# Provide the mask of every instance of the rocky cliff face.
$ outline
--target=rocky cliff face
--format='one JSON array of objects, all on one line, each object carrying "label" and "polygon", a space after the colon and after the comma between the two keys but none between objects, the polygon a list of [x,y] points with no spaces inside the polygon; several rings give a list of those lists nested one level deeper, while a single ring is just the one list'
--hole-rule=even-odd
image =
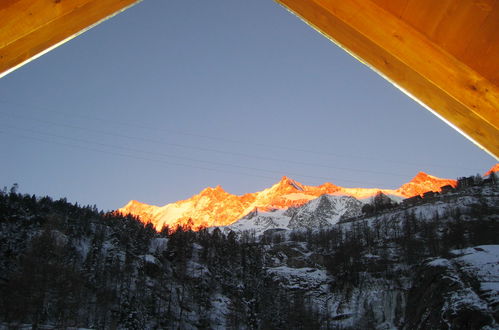
[{"label": "rocky cliff face", "polygon": [[407,314],[404,329],[483,329],[488,327],[491,329],[499,327],[499,245],[487,245],[452,251],[449,257],[430,260],[422,264],[418,269],[415,275],[413,284],[408,294]]}]

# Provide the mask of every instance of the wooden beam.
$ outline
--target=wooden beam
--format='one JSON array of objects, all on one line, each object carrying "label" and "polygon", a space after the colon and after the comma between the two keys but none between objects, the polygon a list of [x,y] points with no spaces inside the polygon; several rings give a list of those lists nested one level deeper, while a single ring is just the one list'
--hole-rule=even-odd
[{"label": "wooden beam", "polygon": [[126,9],[141,0],[1,0],[0,5],[0,78],[13,70],[94,26],[104,20]]},{"label": "wooden beam", "polygon": [[[499,87],[481,74],[473,69],[474,65],[462,61],[428,38],[422,33],[399,17],[401,11],[395,6],[386,10],[379,5],[370,0],[276,0],[321,33],[377,72],[488,152],[497,159],[499,155]],[[479,40],[483,43],[499,44],[499,40]],[[499,58],[495,58],[494,67],[498,63]],[[407,17],[410,13],[404,11],[403,15]],[[496,13],[492,12],[490,17],[496,17]],[[498,6],[493,6],[494,10],[499,10]],[[494,32],[488,35],[498,35]]]}]

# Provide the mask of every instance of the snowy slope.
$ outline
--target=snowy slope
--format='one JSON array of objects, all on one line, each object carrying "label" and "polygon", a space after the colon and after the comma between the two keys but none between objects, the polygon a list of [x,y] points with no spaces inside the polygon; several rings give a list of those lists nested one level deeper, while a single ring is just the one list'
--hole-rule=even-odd
[{"label": "snowy slope", "polygon": [[[204,231],[157,232],[128,217],[102,213],[48,198],[38,199],[22,195],[0,193],[0,329],[27,328],[63,329],[67,327],[101,329],[448,329],[499,329],[499,186],[479,185],[426,199],[418,205],[401,205],[367,217],[352,217],[362,204],[350,196],[324,195],[299,207],[269,211],[256,210],[234,225],[262,231],[272,228],[259,237],[250,233],[235,234],[214,228]],[[196,203],[205,205],[208,196],[223,195],[219,188],[205,191]],[[289,228],[295,220],[298,229]]]},{"label": "snowy slope", "polygon": [[361,214],[362,203],[353,197],[349,196],[342,196],[322,195],[322,196],[312,201],[297,209],[296,213],[292,214],[288,227],[292,229],[303,228],[319,228],[321,227],[336,224],[342,216],[347,218],[359,215]]},{"label": "snowy slope", "polygon": [[[409,294],[408,306],[412,313],[408,314],[407,324],[408,328],[427,328],[431,327],[446,328],[487,329],[499,329],[497,318],[499,311],[499,245],[482,245],[459,250],[452,250],[449,257],[430,260],[421,266],[416,276],[416,280],[413,288]],[[409,305],[422,300],[428,302],[415,309]],[[437,309],[441,313],[431,313]],[[424,315],[431,315],[431,317],[424,317]]]},{"label": "snowy slope", "polygon": [[360,215],[363,203],[350,196],[328,195],[326,194],[310,201],[302,206],[285,210],[275,210],[268,212],[260,212],[256,211],[230,225],[224,228],[236,231],[253,230],[256,234],[260,234],[269,229],[275,229],[279,228],[284,229],[319,228],[335,224],[343,217],[350,217]]}]

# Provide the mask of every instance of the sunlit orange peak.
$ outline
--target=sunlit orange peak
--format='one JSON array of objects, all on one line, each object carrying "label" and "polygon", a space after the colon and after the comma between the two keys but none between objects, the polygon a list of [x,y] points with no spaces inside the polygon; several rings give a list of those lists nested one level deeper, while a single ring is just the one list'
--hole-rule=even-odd
[{"label": "sunlit orange peak", "polygon": [[304,185],[286,176],[282,177],[279,182],[270,187],[259,192],[251,193],[239,196],[228,193],[219,185],[214,188],[209,187],[188,199],[165,205],[160,207],[143,203],[133,200],[117,211],[126,214],[132,214],[138,216],[144,222],[151,222],[159,231],[164,225],[173,228],[190,224],[195,230],[202,227],[221,226],[232,224],[254,210],[261,212],[300,206],[324,194],[345,195],[354,197],[358,199],[368,199],[380,191],[385,194],[405,198],[422,194],[428,191],[440,191],[441,186],[449,185],[456,186],[456,180],[442,179],[420,172],[413,179],[396,190],[373,188],[343,188],[330,183],[325,183],[318,186],[312,186]]},{"label": "sunlit orange peak", "polygon": [[491,173],[495,172],[499,172],[499,163],[495,164],[492,168],[491,166],[490,170],[485,173],[484,176],[485,177],[489,176]]},{"label": "sunlit orange peak", "polygon": [[440,192],[442,186],[451,185],[449,186],[456,187],[458,182],[456,180],[446,179],[439,178],[428,174],[424,172],[419,172],[411,181],[401,186],[397,191],[400,194],[405,197],[410,197],[423,194],[429,191]]},{"label": "sunlit orange peak", "polygon": [[215,188],[211,187],[208,187],[204,189],[200,192],[200,194],[213,193],[226,193],[224,189],[219,185],[218,184]]}]

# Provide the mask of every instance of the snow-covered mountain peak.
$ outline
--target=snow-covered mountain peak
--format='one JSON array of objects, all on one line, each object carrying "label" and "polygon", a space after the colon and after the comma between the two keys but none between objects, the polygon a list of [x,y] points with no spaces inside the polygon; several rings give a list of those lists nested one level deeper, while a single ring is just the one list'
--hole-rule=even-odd
[{"label": "snow-covered mountain peak", "polygon": [[430,180],[438,179],[439,178],[430,175],[422,171],[419,171],[416,176],[411,179],[410,182],[418,183],[423,182]]},{"label": "snow-covered mountain peak", "polygon": [[199,194],[199,196],[222,196],[230,194],[228,193],[219,185],[218,184],[215,188],[211,187],[208,187],[202,190]]},{"label": "snow-covered mountain peak", "polygon": [[429,191],[433,191],[440,192],[442,186],[450,185],[453,187],[457,186],[457,180],[445,179],[439,178],[428,174],[424,172],[420,172],[407,183],[401,186],[396,192],[403,196],[408,197],[425,194],[424,193]]},{"label": "snow-covered mountain peak", "polygon": [[309,212],[314,212],[320,209],[324,209],[331,208],[333,204],[336,204],[341,201],[346,200],[356,200],[354,197],[342,195],[334,195],[324,194],[306,204],[301,207],[304,211]]},{"label": "snow-covered mountain peak", "polygon": [[140,218],[144,222],[148,222],[152,220],[153,214],[158,208],[157,206],[145,204],[136,200],[132,200],[127,203],[124,207],[118,210],[118,212],[124,214],[124,215],[131,214]]},{"label": "snow-covered mountain peak", "polygon": [[293,189],[300,191],[302,191],[304,190],[304,186],[300,183],[286,176],[283,176],[279,182],[275,185],[273,186],[278,186],[276,187],[287,189],[289,186],[292,190]]},{"label": "snow-covered mountain peak", "polygon": [[142,206],[147,204],[140,202],[136,200],[132,200],[128,202],[125,207],[129,207]]},{"label": "snow-covered mountain peak", "polygon": [[289,228],[319,228],[325,226],[336,224],[342,217],[349,218],[360,214],[363,203],[351,196],[331,195],[325,194],[297,209],[297,212],[292,217],[289,223]]},{"label": "snow-covered mountain peak", "polygon": [[329,182],[326,182],[326,183],[319,185],[318,188],[325,190],[331,191],[334,190],[338,190],[339,188],[339,187]]}]

